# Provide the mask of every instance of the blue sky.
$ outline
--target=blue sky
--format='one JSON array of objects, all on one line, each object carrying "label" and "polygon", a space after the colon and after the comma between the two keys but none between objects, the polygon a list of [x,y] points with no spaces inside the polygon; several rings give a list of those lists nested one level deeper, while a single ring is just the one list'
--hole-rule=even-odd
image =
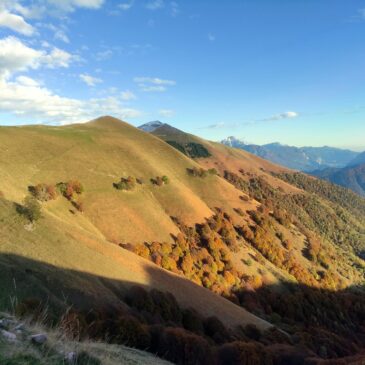
[{"label": "blue sky", "polygon": [[190,132],[215,141],[233,134],[249,142],[262,144],[277,141],[292,145],[328,145],[365,150],[365,41],[365,1],[339,0],[193,0],[176,1],[160,0],[0,0],[0,123],[5,125],[37,123],[64,124],[89,120],[100,115],[114,115],[135,125],[158,119]]}]

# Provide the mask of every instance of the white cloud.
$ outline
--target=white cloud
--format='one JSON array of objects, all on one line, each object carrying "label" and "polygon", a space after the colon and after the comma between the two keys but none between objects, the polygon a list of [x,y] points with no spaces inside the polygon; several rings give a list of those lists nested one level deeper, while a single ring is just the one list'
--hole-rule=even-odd
[{"label": "white cloud", "polygon": [[124,11],[126,11],[132,8],[134,4],[134,0],[131,0],[131,1],[123,3],[120,3],[118,6],[118,8]]},{"label": "white cloud", "polygon": [[164,6],[165,5],[163,0],[153,0],[155,1],[151,1],[146,4],[146,8],[150,10],[157,10],[163,8]]},{"label": "white cloud", "polygon": [[84,122],[104,114],[110,114],[123,119],[136,118],[143,114],[139,110],[124,107],[120,98],[114,97],[97,98],[85,100],[63,97],[54,93],[50,90],[44,87],[40,86],[38,82],[28,77],[20,76],[14,81],[8,81],[5,79],[0,79],[0,112],[7,112],[35,120],[39,122],[49,122],[65,124],[76,122]]},{"label": "white cloud", "polygon": [[40,85],[39,82],[29,77],[22,75],[16,78],[17,83],[20,85],[26,86],[29,87],[36,87]]},{"label": "white cloud", "polygon": [[97,84],[102,82],[103,81],[99,78],[97,78],[87,74],[80,74],[79,76],[81,80],[89,86],[95,86]]},{"label": "white cloud", "polygon": [[68,13],[74,11],[78,8],[99,9],[106,0],[33,0],[25,6],[20,3],[26,2],[22,0],[0,0],[0,11],[2,11],[10,13],[21,18],[15,19],[13,16],[12,21],[17,21],[24,28],[26,23],[24,18],[31,19],[40,19],[50,15],[51,16],[63,16]]},{"label": "white cloud", "polygon": [[175,111],[174,110],[166,109],[160,109],[162,110],[158,110],[160,111],[158,112],[161,117],[170,118],[174,116],[175,115]]},{"label": "white cloud", "polygon": [[29,116],[35,118],[43,118],[48,121],[54,120],[59,118],[62,120],[70,120],[70,118],[76,117],[77,111],[81,108],[82,104],[80,101],[73,99],[61,97],[53,93],[49,90],[38,85],[36,81],[29,78],[25,79],[21,79],[17,78],[16,82],[11,82],[4,79],[0,81],[0,110],[9,112],[19,116],[20,115]]},{"label": "white cloud", "polygon": [[27,46],[18,39],[14,37],[8,37],[6,38],[0,39],[0,76],[8,76],[13,73],[19,71],[23,71],[32,68],[34,69],[39,67],[41,60],[44,55],[44,52],[33,49]]},{"label": "white cloud", "polygon": [[121,99],[125,101],[135,100],[136,99],[136,95],[132,92],[128,90],[121,92]]},{"label": "white cloud", "polygon": [[53,48],[49,53],[43,50],[37,50],[29,47],[17,38],[13,37],[9,37],[0,39],[0,76],[9,76],[13,73],[30,69],[36,69],[43,65],[49,68],[63,67],[67,68],[72,60],[73,56],[67,52],[57,48]]},{"label": "white cloud", "polygon": [[271,117],[260,120],[257,121],[275,121],[285,119],[291,119],[299,117],[299,113],[291,111],[287,111],[287,112],[282,113],[271,116]]},{"label": "white cloud", "polygon": [[10,12],[3,10],[5,11],[0,11],[0,27],[5,27],[17,32],[26,36],[30,36],[34,34],[35,30],[30,24],[26,22],[22,16],[10,13]]},{"label": "white cloud", "polygon": [[48,54],[43,55],[42,60],[42,62],[44,62],[48,68],[53,68],[62,67],[67,68],[71,62],[73,57],[71,54],[65,51],[58,48],[53,48],[51,52]]}]

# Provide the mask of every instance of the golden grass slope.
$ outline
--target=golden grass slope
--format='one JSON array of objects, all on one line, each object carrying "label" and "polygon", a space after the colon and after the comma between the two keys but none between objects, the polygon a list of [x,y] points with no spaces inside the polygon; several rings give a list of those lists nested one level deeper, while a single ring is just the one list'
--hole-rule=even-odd
[{"label": "golden grass slope", "polygon": [[[263,329],[270,325],[230,302],[178,276],[164,270],[130,252],[119,247],[113,243],[149,241],[171,241],[171,235],[179,232],[170,216],[177,216],[189,224],[201,222],[211,215],[213,207],[223,207],[233,214],[233,208],[251,209],[257,207],[255,202],[243,202],[239,197],[243,194],[217,175],[205,179],[193,178],[187,174],[186,169],[199,165],[159,139],[111,117],[104,117],[89,123],[62,127],[36,126],[0,128],[0,188],[6,199],[0,199],[0,298],[8,301],[10,296],[24,298],[42,295],[61,306],[68,302],[80,305],[120,303],[120,296],[125,287],[136,284],[171,292],[183,307],[192,307],[206,316],[216,315],[228,326],[252,323]],[[42,204],[43,218],[33,227],[27,226],[25,219],[17,215],[13,202],[21,202],[26,195],[28,186],[43,182],[52,184],[78,178],[85,187],[84,199],[85,213],[71,214],[71,203],[62,198]],[[143,178],[145,183],[130,192],[117,191],[112,184],[127,175]],[[167,175],[171,182],[167,186],[155,187],[149,181],[150,177]]]},{"label": "golden grass slope", "polygon": [[26,221],[15,213],[11,203],[0,199],[0,220],[1,224],[0,249],[0,297],[2,302],[9,302],[12,297],[20,300],[24,298],[47,297],[51,303],[55,304],[61,308],[72,304],[77,307],[86,308],[108,305],[122,305],[120,299],[127,287],[138,285],[170,292],[174,295],[182,307],[191,307],[207,316],[216,315],[228,326],[244,325],[252,322],[262,329],[268,328],[269,324],[223,298],[179,276],[162,269],[136,255],[92,234],[79,226],[60,221],[46,213],[33,230],[25,229]]},{"label": "golden grass slope", "polygon": [[[157,138],[111,117],[103,117],[89,123],[62,127],[37,126],[23,127],[0,127],[0,190],[11,200],[20,202],[27,193],[27,186],[42,182],[54,183],[71,179],[78,179],[84,184],[86,191],[84,200],[86,217],[108,240],[116,242],[134,242],[146,240],[171,240],[170,234],[175,234],[177,230],[170,217],[179,216],[187,223],[201,222],[212,214],[211,208],[226,205],[230,208],[245,207],[239,199],[239,192],[224,180],[213,176],[206,180],[190,178],[185,169],[195,166],[194,162]],[[121,192],[114,189],[112,183],[127,175],[143,178],[146,183],[131,192]],[[151,177],[167,175],[172,183],[161,188],[153,186],[149,181]],[[63,213],[58,219],[69,219]],[[59,211],[57,207],[53,212],[56,216]],[[50,209],[47,204],[44,209]]]}]

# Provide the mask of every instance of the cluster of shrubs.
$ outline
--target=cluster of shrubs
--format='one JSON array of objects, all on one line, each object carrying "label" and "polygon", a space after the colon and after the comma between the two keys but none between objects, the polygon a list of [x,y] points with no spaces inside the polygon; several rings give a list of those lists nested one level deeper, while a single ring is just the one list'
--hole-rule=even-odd
[{"label": "cluster of shrubs", "polygon": [[24,200],[22,205],[16,205],[16,209],[19,214],[25,217],[32,223],[36,222],[37,221],[41,218],[41,206],[39,202],[35,198],[31,196],[27,196]]},{"label": "cluster of shrubs", "polygon": [[118,190],[122,190],[129,191],[133,190],[136,186],[137,182],[137,179],[136,178],[132,176],[128,176],[127,178],[122,177],[119,182],[115,183],[113,183],[114,188],[115,188]]},{"label": "cluster of shrubs", "polygon": [[43,183],[41,183],[34,186],[29,186],[28,190],[37,200],[42,201],[42,202],[56,199],[58,194],[55,185],[50,185]]},{"label": "cluster of shrubs", "polygon": [[210,218],[205,224],[192,227],[188,227],[175,218],[175,220],[181,231],[177,236],[174,244],[163,242],[142,243],[135,245],[124,246],[139,255],[152,261],[159,266],[178,274],[183,275],[198,284],[210,289],[214,292],[222,295],[229,296],[234,288],[239,288],[243,279],[243,274],[235,269],[231,258],[232,252],[236,252],[239,248],[239,244],[237,240],[237,235],[231,217],[219,210],[217,214]]},{"label": "cluster of shrubs", "polygon": [[[32,197],[38,201],[45,202],[56,199],[60,195],[64,197],[71,202],[74,207],[81,212],[83,211],[83,203],[80,199],[79,196],[84,192],[84,188],[80,181],[76,180],[71,180],[67,182],[60,182],[55,185],[50,184],[40,183],[34,186],[29,186],[28,189]],[[28,198],[28,205],[30,201]],[[31,203],[34,205],[36,203]]]},{"label": "cluster of shrubs", "polygon": [[161,176],[158,176],[154,178],[151,178],[151,182],[152,184],[157,186],[161,186],[169,184],[169,178],[165,175]]},{"label": "cluster of shrubs", "polygon": [[218,173],[216,169],[215,168],[211,168],[207,170],[206,170],[202,168],[192,167],[194,168],[187,168],[187,173],[191,176],[196,177],[205,178],[210,175],[217,175]]},{"label": "cluster of shrubs", "polygon": [[34,186],[29,186],[28,189],[31,194],[38,200],[43,202],[53,200],[57,198],[59,194],[63,196],[67,199],[71,201],[75,195],[80,195],[84,192],[84,188],[80,181],[76,180],[71,180],[67,182],[60,182],[55,185],[40,183]]},{"label": "cluster of shrubs", "polygon": [[[118,190],[131,191],[135,189],[138,183],[140,185],[144,184],[143,179],[134,177],[133,176],[129,176],[126,178],[122,177],[119,182],[115,183],[113,183],[114,188]],[[158,176],[154,178],[151,178],[150,181],[153,185],[160,186],[165,185],[169,183],[169,178],[165,175],[161,176]]]}]

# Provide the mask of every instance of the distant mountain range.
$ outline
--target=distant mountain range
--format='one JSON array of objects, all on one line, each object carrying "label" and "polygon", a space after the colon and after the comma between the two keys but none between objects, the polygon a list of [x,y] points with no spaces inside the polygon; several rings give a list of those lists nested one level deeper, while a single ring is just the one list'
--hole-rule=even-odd
[{"label": "distant mountain range", "polygon": [[356,158],[349,163],[348,166],[355,166],[363,164],[365,164],[365,152],[358,154]]},{"label": "distant mountain range", "polygon": [[[322,147],[298,147],[283,145],[279,143],[272,143],[263,145],[247,144],[243,141],[232,136],[221,141],[221,143],[231,147],[242,149],[272,162],[289,168],[307,172],[329,168],[343,168],[360,156],[359,153],[353,151],[330,147],[326,146]],[[363,158],[365,161],[365,156]]]},{"label": "distant mountain range", "polygon": [[343,168],[330,168],[322,170],[319,170],[312,172],[313,175],[322,179],[324,179],[336,184],[346,187],[363,196],[365,196],[365,152],[360,154],[345,167]]},{"label": "distant mountain range", "polygon": [[[361,195],[365,196],[365,153],[360,153],[349,150],[340,149],[326,146],[322,147],[298,147],[283,145],[279,143],[273,143],[262,145],[248,144],[237,138],[231,136],[221,141],[221,143],[227,146],[241,149],[250,153],[279,165],[309,173],[317,177],[348,188]],[[210,152],[203,146],[199,138],[184,132],[168,124],[157,121],[153,121],[142,125],[138,128],[155,135],[189,157],[194,158],[205,158],[210,156]]]}]

